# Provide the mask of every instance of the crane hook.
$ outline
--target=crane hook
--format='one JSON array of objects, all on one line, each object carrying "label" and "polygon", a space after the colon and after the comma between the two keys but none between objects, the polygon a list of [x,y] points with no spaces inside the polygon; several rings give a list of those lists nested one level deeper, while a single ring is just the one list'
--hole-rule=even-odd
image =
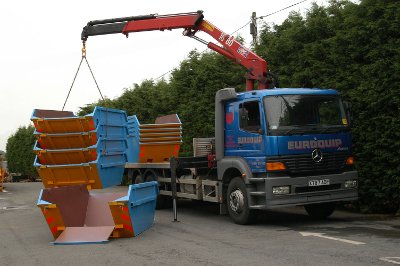
[{"label": "crane hook", "polygon": [[83,43],[82,52],[82,58],[86,58],[86,42],[85,41],[81,42]]}]

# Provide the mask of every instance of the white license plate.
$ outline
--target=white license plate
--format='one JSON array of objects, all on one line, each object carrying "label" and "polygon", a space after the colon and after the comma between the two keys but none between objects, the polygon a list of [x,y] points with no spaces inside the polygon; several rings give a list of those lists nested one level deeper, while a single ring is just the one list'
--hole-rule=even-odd
[{"label": "white license plate", "polygon": [[328,179],[322,179],[320,180],[310,180],[308,183],[309,186],[319,186],[328,185],[330,184],[330,180]]}]

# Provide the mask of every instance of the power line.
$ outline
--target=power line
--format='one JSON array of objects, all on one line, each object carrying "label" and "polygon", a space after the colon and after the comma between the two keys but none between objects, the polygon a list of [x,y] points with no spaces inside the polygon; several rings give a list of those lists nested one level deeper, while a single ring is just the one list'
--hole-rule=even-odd
[{"label": "power line", "polygon": [[157,80],[162,78],[166,75],[172,72],[174,69],[172,69],[168,71],[156,78],[153,80]]},{"label": "power line", "polygon": [[[309,0],[303,0],[301,1],[296,3],[281,9],[273,12],[266,15],[257,17],[257,19],[262,19],[269,16],[279,13],[285,10],[300,4]],[[246,26],[250,24],[253,21],[249,20],[248,22],[230,34],[231,35],[232,35],[242,29]],[[168,71],[153,80],[158,80],[162,78],[166,75],[172,72],[175,69],[172,69]],[[199,53],[202,54],[209,49],[206,49]]]},{"label": "power line", "polygon": [[246,24],[236,30],[229,35],[232,35],[242,29],[246,26],[250,24],[251,22],[251,20],[249,20]]},{"label": "power line", "polygon": [[299,2],[286,7],[274,12],[268,14],[263,16],[257,17],[258,18],[262,19],[266,17],[271,16],[271,15],[276,14],[285,10],[289,8],[293,7],[309,0],[304,0]]},{"label": "power line", "polygon": [[[162,78],[166,75],[172,72],[175,69],[172,69],[168,71],[156,78],[153,80],[158,80]],[[232,35],[243,28],[251,23],[251,20],[246,23],[246,24],[239,28],[235,31],[230,34],[231,35]],[[204,49],[204,50],[199,53],[202,54],[208,50],[208,48]]]}]

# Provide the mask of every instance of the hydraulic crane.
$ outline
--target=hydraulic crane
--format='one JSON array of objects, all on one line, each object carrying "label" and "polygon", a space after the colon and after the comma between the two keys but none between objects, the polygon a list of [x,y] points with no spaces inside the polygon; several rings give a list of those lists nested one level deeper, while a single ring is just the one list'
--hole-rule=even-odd
[{"label": "hydraulic crane", "polygon": [[[192,38],[205,44],[211,49],[245,67],[247,71],[245,76],[246,80],[246,90],[250,91],[254,89],[256,80],[258,83],[257,89],[267,89],[272,86],[273,81],[273,76],[268,70],[267,62],[249,49],[245,47],[232,36],[224,32],[205,19],[202,10],[197,12],[162,15],[153,14],[149,15],[137,16],[100,20],[90,21],[83,29],[81,36],[84,45],[89,36],[103,35],[107,34],[122,33],[128,37],[129,33],[134,32],[149,31],[158,30],[162,31],[183,28],[183,35]],[[208,42],[196,36],[197,31],[203,31],[219,42],[223,47],[212,42]]]},{"label": "hydraulic crane", "polygon": [[[211,23],[205,20],[202,11],[197,12],[163,15],[150,15],[91,21],[84,28],[81,36],[84,46],[89,36],[122,33],[126,35],[133,32],[161,30],[183,29],[183,35],[197,40],[205,44],[211,49],[241,65],[246,68],[246,92],[239,93],[233,88],[226,88],[218,90],[215,95],[215,134],[213,138],[203,138],[193,144],[193,151],[202,146],[202,141],[212,143],[212,148],[206,151],[207,155],[194,153],[194,157],[170,157],[169,161],[161,162],[148,161],[143,163],[136,160],[126,162],[125,168],[134,180],[158,181],[160,190],[159,203],[167,203],[168,197],[194,199],[219,203],[221,214],[228,212],[235,223],[244,224],[253,222],[257,210],[303,205],[310,216],[317,218],[325,218],[332,214],[338,201],[348,201],[358,199],[358,176],[352,155],[348,118],[338,92],[330,89],[302,88],[268,89],[275,87],[276,82],[268,68],[267,62],[237,41],[234,37],[222,31]],[[197,35],[198,31],[203,31],[215,39],[220,45],[200,39]]]}]

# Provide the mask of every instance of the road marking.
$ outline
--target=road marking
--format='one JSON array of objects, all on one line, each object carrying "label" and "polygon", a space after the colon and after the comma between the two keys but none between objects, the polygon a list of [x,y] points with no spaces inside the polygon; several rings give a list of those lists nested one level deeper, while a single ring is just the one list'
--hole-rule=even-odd
[{"label": "road marking", "polygon": [[391,263],[400,265],[400,257],[384,257],[380,258],[380,260]]},{"label": "road marking", "polygon": [[303,236],[311,236],[323,238],[333,240],[342,242],[351,244],[358,245],[367,244],[363,242],[361,242],[350,240],[339,238],[338,238],[327,236],[323,233],[304,232],[298,232]]},{"label": "road marking", "polygon": [[20,210],[29,209],[29,206],[23,205],[21,206],[7,206],[0,208],[0,209],[5,210]]}]

